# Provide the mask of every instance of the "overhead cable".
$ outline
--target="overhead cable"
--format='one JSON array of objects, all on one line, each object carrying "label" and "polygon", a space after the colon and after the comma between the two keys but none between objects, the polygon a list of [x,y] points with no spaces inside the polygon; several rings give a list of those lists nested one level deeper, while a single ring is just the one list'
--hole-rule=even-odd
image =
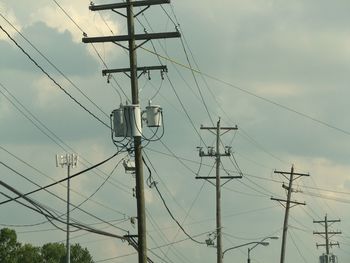
[{"label": "overhead cable", "polygon": [[[55,182],[45,186],[29,192],[23,195],[24,197],[32,194],[43,190],[58,184],[71,179],[79,175],[89,171],[107,162],[112,159],[120,153],[118,152],[117,152],[110,157],[103,161],[94,165],[93,166],[74,174]],[[19,199],[21,197],[15,197],[17,198],[12,198],[2,202],[0,202],[0,205]],[[2,165],[2,162],[1,163]]]},{"label": "overhead cable", "polygon": [[35,64],[35,66],[39,68],[42,72],[43,73],[58,87],[67,95],[68,95],[70,99],[71,99],[83,109],[99,122],[105,126],[110,129],[110,126],[106,123],[103,121],[88,109],[84,106],[75,98],[65,89],[47,72],[41,66],[19,45],[1,25],[0,24],[0,28],[15,45],[28,57],[30,61]]}]

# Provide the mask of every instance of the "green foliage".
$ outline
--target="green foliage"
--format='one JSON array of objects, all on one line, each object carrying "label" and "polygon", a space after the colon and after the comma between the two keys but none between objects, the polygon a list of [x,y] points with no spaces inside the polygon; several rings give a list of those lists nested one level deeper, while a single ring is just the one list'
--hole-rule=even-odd
[{"label": "green foliage", "polygon": [[[65,263],[66,259],[66,249],[64,244],[60,243],[49,243],[45,244],[41,247],[36,247],[30,244],[25,244],[23,245],[17,242],[17,236],[15,231],[7,228],[0,229],[0,263]],[[71,245],[71,263],[93,263],[93,259],[89,252],[86,248],[82,248],[79,244]]]},{"label": "green foliage", "polygon": [[43,245],[41,249],[41,254],[43,258],[43,262],[46,263],[64,263],[65,261],[66,250],[64,244],[60,243],[48,243],[44,245]]},{"label": "green foliage", "polygon": [[79,244],[75,244],[71,246],[71,263],[93,263],[92,257],[87,249],[88,248],[82,248]]},{"label": "green foliage", "polygon": [[42,257],[40,253],[40,247],[35,247],[30,244],[25,244],[19,248],[18,253],[18,262],[25,263],[34,263],[32,262],[38,263],[42,263],[44,262]]},{"label": "green foliage", "polygon": [[20,247],[20,245],[17,241],[17,236],[15,231],[7,228],[3,228],[0,232],[0,262],[9,263],[18,263],[17,252]]}]

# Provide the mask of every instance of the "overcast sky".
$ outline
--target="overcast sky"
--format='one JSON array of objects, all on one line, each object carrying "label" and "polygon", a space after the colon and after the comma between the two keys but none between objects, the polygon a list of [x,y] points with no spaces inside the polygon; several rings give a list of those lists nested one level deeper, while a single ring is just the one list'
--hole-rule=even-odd
[{"label": "overcast sky", "polygon": [[[200,129],[200,125],[215,126],[219,116],[224,127],[238,125],[238,132],[232,131],[222,136],[222,144],[230,146],[244,178],[228,182],[222,189],[223,243],[224,249],[272,236],[282,236],[284,208],[269,197],[287,198],[281,183],[288,181],[273,170],[290,171],[293,164],[296,172],[311,174],[295,181],[293,199],[307,204],[291,209],[285,262],[318,262],[318,258],[325,250],[315,246],[325,242],[322,237],[313,235],[313,231],[323,231],[321,224],[314,224],[312,220],[341,219],[340,223],[333,224],[331,229],[343,231],[331,239],[341,245],[331,249],[341,262],[349,262],[350,216],[350,167],[348,160],[350,145],[349,99],[350,67],[349,1],[300,1],[250,0],[192,1],[174,0],[171,5],[153,6],[135,21],[137,32],[172,32],[179,28],[183,39],[168,39],[145,44],[138,52],[138,66],[159,65],[159,59],[152,51],[155,47],[162,63],[168,67],[168,78],[162,80],[160,72],[151,72],[151,79],[143,75],[139,79],[141,109],[146,108],[149,99],[164,109],[164,135],[161,141],[144,142],[144,152],[153,177],[173,214],[188,232],[202,243],[215,229],[215,188],[210,183],[195,179],[196,174],[214,176],[214,159],[206,157],[200,160],[196,146],[214,146],[215,138],[212,133]],[[129,78],[122,74],[115,74],[108,84],[100,71],[106,68],[101,59],[111,68],[128,68],[128,55],[121,47],[110,43],[91,45],[82,43],[83,32],[89,36],[126,35],[126,19],[111,11],[89,12],[90,0],[48,0],[26,1],[2,0],[0,4],[0,24],[29,56],[34,60],[68,93],[81,104],[76,103],[36,66],[4,32],[0,31],[0,64],[1,180],[22,192],[38,188],[28,180],[43,185],[65,178],[67,170],[55,166],[55,155],[75,151],[81,158],[73,173],[106,159],[117,151],[111,140],[110,130],[90,114],[109,124],[109,114],[131,98]],[[111,161],[95,170],[72,179],[72,203],[77,205],[96,191],[111,173],[110,179],[81,208],[99,217],[95,218],[75,209],[70,216],[79,221],[118,235],[125,235],[123,231],[100,221],[102,219],[133,234],[138,230],[129,220],[136,215],[136,201],[133,196],[134,178],[125,172],[119,161],[129,156],[123,152]],[[146,187],[146,201],[149,256],[155,262],[212,262],[216,260],[216,249],[187,240],[167,212],[155,189]],[[41,245],[48,242],[64,241],[65,233],[51,225],[44,217],[12,201],[1,206],[0,225],[16,228],[19,241]],[[79,231],[71,234],[73,240],[88,248],[97,262],[137,262],[137,257],[133,248],[120,240]],[[266,247],[259,246],[252,251],[252,262],[279,262],[281,238]],[[65,202],[42,190],[31,197],[61,214],[65,213]],[[226,253],[223,261],[244,262],[247,258],[247,249],[243,248]],[[238,175],[233,159],[223,157],[222,174]],[[66,189],[64,184],[49,189],[65,200]],[[149,128],[144,127],[145,136],[153,135]],[[114,1],[95,0],[95,4],[110,3]],[[14,196],[2,187],[1,192]],[[145,180],[149,173],[144,167]],[[0,202],[7,199],[1,195]]]}]

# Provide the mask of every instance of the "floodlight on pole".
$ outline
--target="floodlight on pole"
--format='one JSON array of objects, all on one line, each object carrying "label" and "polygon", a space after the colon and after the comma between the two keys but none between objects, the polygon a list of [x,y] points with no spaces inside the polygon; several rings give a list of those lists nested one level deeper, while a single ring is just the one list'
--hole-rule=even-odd
[{"label": "floodlight on pole", "polygon": [[69,226],[70,220],[70,174],[70,168],[73,168],[77,166],[78,159],[78,155],[74,154],[57,155],[56,153],[56,167],[62,166],[61,167],[67,166],[67,211],[66,232],[66,263],[70,263],[70,239],[69,241],[70,235],[70,230]]}]

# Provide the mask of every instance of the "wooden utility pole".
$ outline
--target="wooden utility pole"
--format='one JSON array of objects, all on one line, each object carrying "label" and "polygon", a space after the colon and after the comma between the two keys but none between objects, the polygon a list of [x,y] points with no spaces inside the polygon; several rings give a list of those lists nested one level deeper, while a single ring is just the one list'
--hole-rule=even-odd
[{"label": "wooden utility pole", "polygon": [[[285,252],[287,236],[288,227],[289,213],[290,208],[291,208],[297,205],[305,205],[305,202],[303,203],[295,201],[291,201],[291,197],[293,190],[292,186],[294,181],[302,176],[309,176],[309,174],[305,174],[297,173],[294,172],[294,166],[292,166],[290,172],[275,171],[274,173],[282,174],[289,182],[287,187],[284,183],[283,183],[282,187],[287,190],[287,200],[275,198],[272,197],[271,200],[274,200],[280,202],[285,208],[285,212],[283,228],[282,244],[281,249],[280,263],[284,263],[285,259]],[[289,179],[287,176],[285,175],[289,175]],[[290,205],[293,204],[292,206]]]},{"label": "wooden utility pole", "polygon": [[206,154],[201,148],[199,153],[200,157],[215,157],[216,163],[216,176],[214,177],[206,176],[208,177],[197,176],[196,179],[206,179],[204,180],[215,179],[216,181],[216,222],[217,254],[217,263],[222,263],[223,261],[222,237],[221,210],[221,179],[227,179],[242,178],[242,176],[220,176],[221,156],[230,156],[231,152],[230,148],[226,148],[225,153],[220,153],[220,142],[221,142],[220,138],[223,133],[221,131],[227,132],[231,130],[238,130],[237,126],[233,127],[221,127],[220,124],[220,119],[219,119],[216,127],[203,127],[202,125],[200,129],[209,130],[211,131],[214,130],[216,135],[216,148],[215,152],[211,147]]},{"label": "wooden utility pole", "polygon": [[340,222],[340,219],[336,220],[329,220],[327,216],[328,215],[326,215],[324,220],[314,220],[313,223],[323,224],[325,230],[322,232],[318,231],[314,231],[313,234],[316,235],[320,235],[325,238],[325,243],[321,244],[316,243],[317,248],[320,247],[326,247],[326,255],[329,256],[330,254],[330,248],[333,246],[338,246],[339,248],[339,242],[331,242],[330,240],[330,236],[332,236],[343,233],[340,231],[330,231],[329,228],[331,225],[337,222]]},{"label": "wooden utility pole", "polygon": [[[166,66],[141,67],[137,68],[137,48],[138,48],[147,42],[154,39],[181,37],[179,31],[167,33],[155,33],[135,34],[135,29],[134,22],[135,18],[149,8],[150,6],[170,3],[170,0],[156,0],[136,1],[126,0],[126,2],[120,3],[100,5],[92,5],[88,8],[93,11],[108,10],[112,10],[118,14],[126,16],[116,10],[121,9],[126,9],[127,26],[128,30],[128,35],[122,36],[90,37],[85,37],[81,40],[85,43],[112,42],[129,50],[129,68],[118,69],[114,70],[104,70],[102,74],[110,74],[116,72],[128,72],[131,82],[132,105],[139,105],[138,71],[142,70],[142,72],[159,69],[164,70]],[[138,247],[139,263],[145,263],[147,259],[146,230],[145,200],[144,195],[144,182],[142,156],[142,147],[141,136],[134,136],[135,171],[136,183],[137,214],[138,224]],[[142,10],[135,14],[132,7],[146,7]],[[127,48],[118,43],[125,41],[129,42]],[[134,44],[139,40],[144,42],[138,45]]]}]

